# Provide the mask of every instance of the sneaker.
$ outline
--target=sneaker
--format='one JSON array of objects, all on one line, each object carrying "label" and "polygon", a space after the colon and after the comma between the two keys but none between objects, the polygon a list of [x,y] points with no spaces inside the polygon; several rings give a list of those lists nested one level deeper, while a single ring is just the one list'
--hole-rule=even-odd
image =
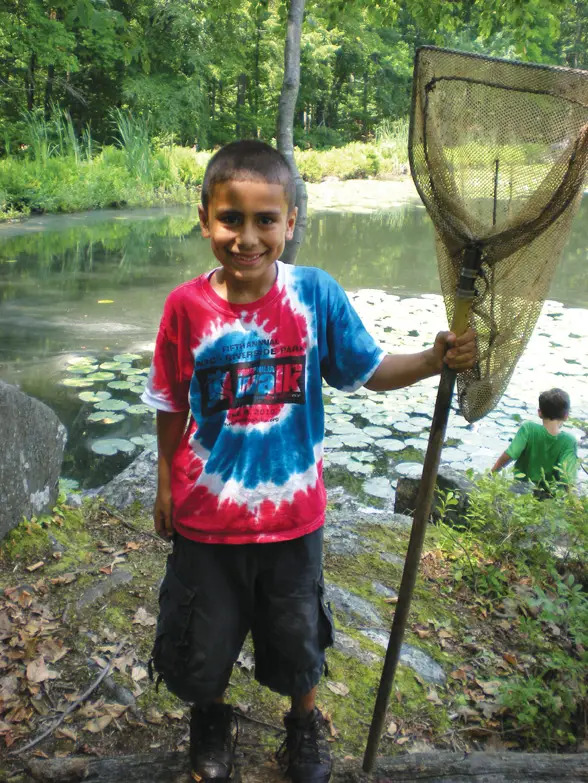
[{"label": "sneaker", "polygon": [[284,724],[287,732],[286,737],[277,755],[278,760],[285,768],[285,774],[295,783],[327,783],[331,778],[332,764],[329,746],[325,735],[324,728],[325,721],[320,711],[316,706],[306,718],[297,718],[290,713],[284,717]]},{"label": "sneaker", "polygon": [[191,711],[190,726],[190,757],[192,772],[192,778],[199,783],[221,783],[229,781],[233,766],[234,744],[232,734],[232,728],[234,716],[231,705],[214,703],[205,708],[193,707]]}]

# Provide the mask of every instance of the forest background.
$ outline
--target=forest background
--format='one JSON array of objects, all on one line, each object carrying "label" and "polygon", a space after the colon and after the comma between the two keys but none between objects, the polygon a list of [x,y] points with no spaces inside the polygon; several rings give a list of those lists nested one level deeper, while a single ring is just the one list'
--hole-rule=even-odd
[{"label": "forest background", "polygon": [[[0,213],[66,210],[108,205],[148,203],[153,192],[178,200],[185,198],[173,188],[197,186],[206,160],[194,154],[242,136],[274,140],[284,65],[284,44],[288,5],[284,0],[94,0],[3,0],[0,11]],[[406,119],[409,108],[413,57],[417,45],[433,44],[492,55],[584,68],[588,67],[588,5],[585,0],[423,0],[366,2],[359,0],[308,0],[302,29],[300,87],[295,115],[294,142],[301,151],[352,146],[326,162],[319,156],[300,154],[299,167],[305,179],[314,181],[328,175],[348,177],[406,173]],[[85,172],[82,185],[50,159],[74,157],[77,166],[94,161],[94,172]],[[377,144],[398,145],[388,162]],[[103,168],[121,168],[119,180],[104,176]],[[359,149],[357,143],[376,145],[376,149]]]}]

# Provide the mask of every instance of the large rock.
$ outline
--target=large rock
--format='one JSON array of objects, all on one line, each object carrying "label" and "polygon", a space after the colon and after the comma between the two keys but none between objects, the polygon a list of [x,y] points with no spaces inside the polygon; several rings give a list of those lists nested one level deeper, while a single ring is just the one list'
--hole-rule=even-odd
[{"label": "large rock", "polygon": [[58,483],[67,434],[65,429],[54,412],[46,405],[28,396],[15,387],[0,381],[0,540],[24,519],[49,511],[55,503],[58,495]]},{"label": "large rock", "polygon": [[143,510],[151,511],[154,505],[157,487],[157,453],[150,449],[146,449],[123,471],[104,486],[91,493],[101,496],[114,507],[123,510],[137,501]]},{"label": "large rock", "polygon": [[[438,490],[445,492],[451,490],[455,495],[459,503],[449,508],[445,521],[451,524],[459,520],[468,510],[468,498],[474,486],[473,482],[464,474],[447,466],[441,466],[438,473],[432,511],[433,518],[439,519],[439,503]],[[413,515],[416,505],[416,500],[421,478],[399,477],[397,486],[394,509],[396,513]]]}]

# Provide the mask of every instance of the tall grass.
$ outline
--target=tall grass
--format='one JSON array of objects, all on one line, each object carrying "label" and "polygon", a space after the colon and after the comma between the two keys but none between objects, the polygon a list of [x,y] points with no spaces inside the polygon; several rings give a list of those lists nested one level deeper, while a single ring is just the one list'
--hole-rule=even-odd
[{"label": "tall grass", "polygon": [[152,153],[149,128],[149,118],[137,117],[131,112],[116,108],[112,113],[113,121],[117,135],[117,143],[124,151],[126,162],[130,173],[145,182],[151,179],[152,172]]},{"label": "tall grass", "polygon": [[[194,203],[198,198],[197,188],[202,182],[205,168],[211,153],[173,145],[173,138],[151,138],[149,118],[118,109],[112,112],[113,144],[98,148],[87,126],[79,135],[69,114],[55,107],[49,120],[40,112],[27,113],[24,117],[26,148],[10,152],[0,162],[0,219],[37,212],[65,212],[115,206],[141,206],[165,203]],[[333,149],[296,151],[296,160],[302,175],[307,181],[318,182],[330,176],[340,179],[401,176],[407,173],[407,120],[397,120],[380,125],[373,143],[366,144],[357,142]]]}]

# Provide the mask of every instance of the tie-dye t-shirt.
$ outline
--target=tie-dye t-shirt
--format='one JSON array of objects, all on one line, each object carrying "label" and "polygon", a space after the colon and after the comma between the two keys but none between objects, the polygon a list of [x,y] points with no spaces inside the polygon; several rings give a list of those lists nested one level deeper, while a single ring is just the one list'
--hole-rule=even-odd
[{"label": "tie-dye t-shirt", "polygon": [[251,304],[232,304],[217,296],[205,274],[178,287],[168,297],[158,333],[151,372],[143,400],[161,411],[191,411],[190,422],[172,462],[173,527],[183,536],[201,542],[230,544],[286,541],[311,532],[323,525],[326,497],[322,476],[324,421],[321,377],[338,389],[353,391],[368,380],[384,356],[361,322],[342,288],[324,271],[278,263],[275,284],[265,296]]}]

